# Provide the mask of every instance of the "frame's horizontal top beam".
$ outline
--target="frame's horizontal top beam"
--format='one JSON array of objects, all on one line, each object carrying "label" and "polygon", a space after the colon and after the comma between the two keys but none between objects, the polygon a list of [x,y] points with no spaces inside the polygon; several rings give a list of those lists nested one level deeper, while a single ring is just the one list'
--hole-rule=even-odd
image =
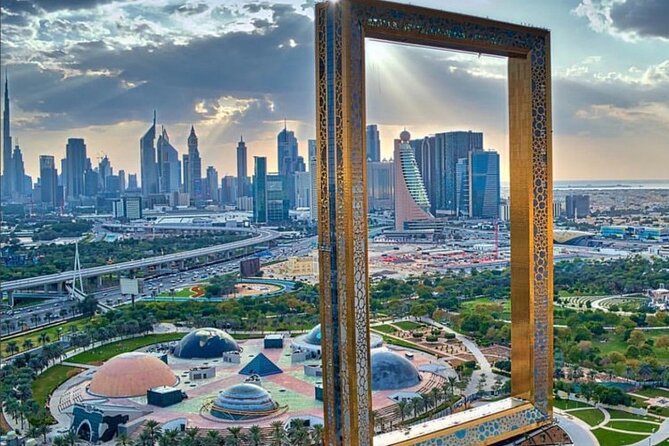
[{"label": "frame's horizontal top beam", "polygon": [[[458,50],[516,58],[525,58],[532,48],[541,47],[549,40],[550,32],[544,29],[508,23],[477,17],[403,4],[373,0],[338,0],[342,3],[346,3],[350,6],[353,20],[358,21],[364,30],[364,36],[387,41]],[[330,2],[317,4],[317,8],[327,8]]]}]

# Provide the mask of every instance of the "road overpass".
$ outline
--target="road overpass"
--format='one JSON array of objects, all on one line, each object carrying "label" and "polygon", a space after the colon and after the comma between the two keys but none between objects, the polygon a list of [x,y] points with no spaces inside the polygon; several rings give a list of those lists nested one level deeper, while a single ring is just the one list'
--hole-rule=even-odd
[{"label": "road overpass", "polygon": [[[224,257],[235,250],[249,248],[267,243],[280,237],[280,233],[269,229],[250,230],[246,228],[233,228],[244,232],[251,232],[254,236],[243,240],[187,251],[135,260],[113,264],[81,269],[81,278],[95,278],[106,275],[120,273],[127,270],[140,269],[158,265],[169,264],[199,257],[210,256]],[[4,281],[0,285],[0,292],[11,292],[15,290],[30,289],[53,284],[63,284],[73,278],[74,270],[31,278]],[[226,228],[231,232],[232,228]]]}]

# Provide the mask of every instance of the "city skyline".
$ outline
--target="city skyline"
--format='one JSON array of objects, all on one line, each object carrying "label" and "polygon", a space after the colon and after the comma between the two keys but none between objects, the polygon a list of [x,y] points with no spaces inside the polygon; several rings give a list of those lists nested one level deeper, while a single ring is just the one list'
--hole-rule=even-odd
[{"label": "city skyline", "polygon": [[[245,135],[249,156],[268,156],[268,166],[276,165],[275,139],[285,120],[298,139],[301,155],[307,160],[307,140],[314,137],[313,114],[313,12],[299,1],[270,3],[202,2],[196,7],[168,1],[161,7],[139,0],[131,6],[112,2],[93,2],[73,7],[62,1],[57,6],[34,0],[3,6],[3,61],[9,73],[13,139],[19,137],[27,174],[37,178],[41,153],[63,157],[67,138],[85,138],[92,159],[109,154],[116,169],[139,173],[137,137],[145,132],[151,111],[156,108],[176,147],[182,154],[191,125],[198,127],[201,156],[223,176],[235,174],[235,167],[224,161],[235,152],[240,133]],[[661,167],[669,162],[666,142],[669,138],[669,61],[661,50],[669,47],[669,35],[660,23],[666,23],[667,6],[630,0],[615,4],[593,1],[547,2],[539,8],[520,0],[493,5],[485,1],[467,2],[422,0],[415,3],[471,14],[490,15],[520,23],[529,22],[550,28],[554,37],[555,179],[666,179]],[[503,59],[386,44],[372,41],[368,46],[368,123],[379,124],[382,159],[392,156],[392,140],[406,125],[417,136],[452,130],[484,131],[488,145],[500,151],[503,182],[508,179],[508,150]],[[36,51],[27,52],[20,42],[26,34]],[[182,76],[183,67],[196,66],[194,77]],[[258,47],[257,55],[232,48]],[[635,21],[633,13],[645,12],[647,19]],[[68,24],[68,34],[58,29],[57,23]],[[587,38],[588,50],[577,44]],[[127,26],[114,26],[123,17]],[[219,61],[228,58],[225,67]]]}]

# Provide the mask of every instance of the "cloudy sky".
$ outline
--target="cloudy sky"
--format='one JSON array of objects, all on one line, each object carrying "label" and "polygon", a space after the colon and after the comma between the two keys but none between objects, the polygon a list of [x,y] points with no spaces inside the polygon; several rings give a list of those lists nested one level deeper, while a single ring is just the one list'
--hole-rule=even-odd
[{"label": "cloudy sky", "polygon": [[[107,153],[115,170],[139,171],[138,140],[149,124],[154,107],[177,149],[185,151],[187,131],[193,123],[199,136],[203,165],[214,165],[221,174],[234,174],[234,148],[242,133],[252,155],[265,155],[276,164],[276,134],[286,121],[299,137],[301,153],[306,151],[306,139],[314,137],[313,0],[267,1],[205,0],[2,0],[2,66],[9,71],[13,135],[22,147],[28,173],[36,177],[39,153],[63,156],[67,137],[85,137],[92,162]],[[555,179],[669,179],[669,0],[413,0],[414,4],[548,28],[552,31]],[[368,122],[380,124],[383,156],[391,156],[393,139],[404,126],[416,137],[440,131],[467,129],[485,131],[484,144],[507,155],[506,60],[461,53],[401,46],[371,41],[367,45],[367,84]]]}]

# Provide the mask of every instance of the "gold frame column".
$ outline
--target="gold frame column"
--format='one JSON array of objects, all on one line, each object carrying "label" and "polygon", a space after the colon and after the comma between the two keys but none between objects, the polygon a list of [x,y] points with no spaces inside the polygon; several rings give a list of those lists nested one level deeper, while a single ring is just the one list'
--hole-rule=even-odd
[{"label": "gold frame column", "polygon": [[367,194],[364,132],[365,112],[364,89],[364,41],[360,24],[351,19],[350,3],[346,2],[316,4],[317,160],[318,172],[317,179],[321,308],[322,351],[325,423],[325,445],[369,445],[372,441],[370,357],[369,352],[369,322],[367,236]]}]

